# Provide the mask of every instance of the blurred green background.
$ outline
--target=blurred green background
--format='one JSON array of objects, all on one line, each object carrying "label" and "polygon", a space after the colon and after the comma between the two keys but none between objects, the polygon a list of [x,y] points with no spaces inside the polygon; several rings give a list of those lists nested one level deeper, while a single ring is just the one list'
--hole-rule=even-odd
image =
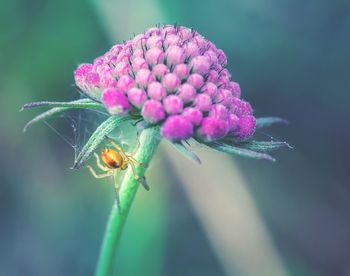
[{"label": "blurred green background", "polygon": [[[289,119],[290,125],[272,127],[267,133],[276,138],[288,141],[296,149],[276,151],[277,163],[227,157],[213,152],[202,152],[205,166],[182,173],[181,163],[192,166],[165,145],[161,147],[149,171],[150,192],[139,191],[124,232],[116,263],[116,275],[350,275],[350,190],[349,186],[350,94],[350,2],[343,0],[320,0],[298,1],[292,0],[144,1],[97,1],[2,0],[0,15],[0,145],[1,149],[0,222],[0,275],[93,275],[105,225],[114,197],[113,186],[107,181],[96,182],[86,170],[70,171],[75,153],[96,125],[94,113],[73,113],[48,122],[60,135],[44,124],[36,125],[23,135],[22,127],[38,110],[19,113],[20,107],[27,102],[41,100],[69,100],[79,97],[74,85],[73,71],[80,62],[88,62],[105,52],[115,43],[126,39],[157,23],[177,23],[196,29],[225,51],[233,78],[241,84],[243,97],[251,102],[257,116],[279,116]],[[220,179],[213,176],[222,171]]]}]

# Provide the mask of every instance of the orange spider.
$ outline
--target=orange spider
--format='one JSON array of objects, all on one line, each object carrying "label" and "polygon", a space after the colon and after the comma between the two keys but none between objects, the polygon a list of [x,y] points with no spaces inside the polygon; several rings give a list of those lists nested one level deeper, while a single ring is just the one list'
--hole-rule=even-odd
[{"label": "orange spider", "polygon": [[120,171],[126,170],[130,165],[134,176],[136,180],[140,182],[148,191],[149,189],[144,177],[140,178],[136,171],[135,164],[143,167],[143,164],[137,161],[133,156],[137,151],[140,145],[139,141],[133,153],[127,153],[118,145],[114,141],[108,137],[106,137],[110,142],[113,148],[106,148],[102,150],[101,155],[101,160],[97,153],[94,153],[96,160],[97,167],[106,173],[98,174],[91,166],[87,165],[87,167],[93,176],[97,179],[99,179],[114,176],[114,183],[115,189],[118,195],[119,186],[117,179],[118,172]]}]

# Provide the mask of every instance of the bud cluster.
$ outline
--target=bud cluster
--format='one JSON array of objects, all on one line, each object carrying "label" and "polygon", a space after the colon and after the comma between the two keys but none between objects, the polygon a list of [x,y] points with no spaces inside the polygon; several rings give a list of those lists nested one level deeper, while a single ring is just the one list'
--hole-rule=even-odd
[{"label": "bud cluster", "polygon": [[224,52],[197,32],[182,26],[163,25],[165,26],[151,28],[130,40],[114,46],[102,56],[95,59],[93,64],[82,64],[75,70],[75,80],[78,87],[91,97],[102,102],[111,115],[123,116],[132,110],[137,110],[144,120],[152,124],[161,124],[161,135],[167,139],[174,141],[184,140],[194,136],[205,141],[213,141],[229,136],[239,141],[243,141],[251,137],[255,130],[256,122],[251,105],[240,98],[241,91],[239,84],[231,80],[231,75],[225,67],[227,62]]}]

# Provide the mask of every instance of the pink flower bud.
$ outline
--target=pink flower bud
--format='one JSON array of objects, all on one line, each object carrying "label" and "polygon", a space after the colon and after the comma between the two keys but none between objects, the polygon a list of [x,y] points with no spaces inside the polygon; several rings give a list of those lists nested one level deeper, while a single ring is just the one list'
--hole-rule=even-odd
[{"label": "pink flower bud", "polygon": [[163,78],[164,75],[168,73],[169,73],[169,71],[168,67],[164,64],[158,64],[153,67],[152,71],[155,77],[159,79]]},{"label": "pink flower bud", "polygon": [[216,103],[220,103],[224,105],[229,106],[232,100],[233,96],[231,91],[226,89],[219,89],[218,93],[215,98]]},{"label": "pink flower bud", "polygon": [[123,91],[127,91],[128,90],[132,87],[134,86],[134,82],[133,78],[132,78],[128,75],[123,75],[123,77],[122,75],[118,81],[117,87]]},{"label": "pink flower bud", "polygon": [[151,98],[155,100],[160,100],[164,98],[166,94],[166,91],[164,87],[158,82],[153,82],[148,85],[147,92],[150,98]]},{"label": "pink flower bud", "polygon": [[143,68],[146,69],[148,69],[148,64],[147,64],[145,59],[139,56],[137,56],[133,59],[132,64],[132,66],[134,71],[137,71]]},{"label": "pink flower bud", "polygon": [[199,55],[199,49],[196,43],[192,42],[188,42],[188,43],[184,45],[184,46],[186,57],[191,58],[193,58]]},{"label": "pink flower bud", "polygon": [[229,129],[227,121],[221,119],[210,117],[208,117],[203,119],[199,129],[198,128],[198,133],[203,139],[207,141],[211,141],[216,140],[222,138],[227,135]]},{"label": "pink flower bud", "polygon": [[144,90],[143,89],[135,88],[131,88],[127,93],[129,101],[135,106],[138,108],[141,108],[142,106],[146,101],[147,100],[147,96]]},{"label": "pink flower bud", "polygon": [[225,54],[220,48],[217,52],[218,58],[219,63],[223,66],[225,66],[227,63],[227,59]]},{"label": "pink flower bud", "polygon": [[210,64],[217,63],[218,60],[217,55],[213,50],[209,50],[205,52],[204,55],[205,56],[206,56]]},{"label": "pink flower bud", "polygon": [[196,74],[191,74],[187,80],[187,83],[191,84],[194,88],[198,89],[202,87],[204,83],[204,79],[202,75],[195,73]]},{"label": "pink flower bud", "polygon": [[210,70],[208,74],[207,81],[210,82],[216,83],[218,79],[219,75],[217,71],[215,70]]},{"label": "pink flower bud", "polygon": [[173,35],[177,33],[177,32],[176,28],[172,25],[165,25],[162,29],[161,33],[163,37],[165,37],[169,35]]},{"label": "pink flower bud", "polygon": [[166,51],[166,60],[168,65],[174,65],[178,64],[183,63],[185,59],[185,55],[184,50],[180,47],[176,45],[172,46],[170,46]]},{"label": "pink flower bud", "polygon": [[154,81],[154,78],[150,70],[146,69],[140,69],[136,74],[136,82],[141,86],[146,87],[150,82]]},{"label": "pink flower bud", "polygon": [[182,28],[182,26],[179,32],[179,36],[180,35],[183,41],[189,40],[189,39],[193,37],[193,33],[192,33],[191,29],[186,28]]},{"label": "pink flower bud", "polygon": [[248,115],[242,115],[244,116],[240,117],[237,129],[234,131],[234,135],[236,139],[240,141],[244,141],[248,139],[252,136],[255,131],[256,125],[256,120],[254,116]]},{"label": "pink flower bud", "polygon": [[171,96],[167,96],[163,101],[164,107],[167,113],[170,114],[177,114],[183,111],[183,103],[179,96],[173,95],[169,95]]},{"label": "pink flower bud", "polygon": [[237,82],[231,81],[230,84],[230,89],[232,93],[233,96],[239,98],[240,98],[241,93],[241,89],[239,84]]},{"label": "pink flower bud", "polygon": [[144,50],[140,48],[135,48],[137,49],[134,49],[133,53],[133,57],[136,58],[136,57],[140,57],[144,59]]},{"label": "pink flower bud", "polygon": [[207,46],[207,40],[202,36],[198,34],[198,35],[195,36],[193,40],[194,40],[200,49],[206,48]]},{"label": "pink flower bud", "polygon": [[123,62],[119,62],[115,67],[113,71],[113,75],[117,77],[121,77],[120,76],[129,74],[130,70],[130,66],[128,62],[121,61]]},{"label": "pink flower bud", "polygon": [[185,83],[179,87],[178,95],[182,100],[184,103],[188,103],[192,102],[195,98],[196,94],[196,92],[195,88],[191,85],[187,83]]},{"label": "pink flower bud", "polygon": [[201,91],[206,94],[210,96],[211,97],[215,97],[215,94],[216,96],[218,90],[216,85],[214,83],[210,82],[206,82],[204,86],[202,87]]},{"label": "pink flower bud", "polygon": [[149,38],[148,39],[146,43],[147,47],[150,48],[156,47],[161,48],[162,46],[162,41],[163,41],[161,37],[157,35],[153,35]]},{"label": "pink flower bud", "polygon": [[154,47],[153,47],[146,52],[145,57],[146,60],[149,65],[155,65],[159,63],[162,63],[164,58],[164,54],[162,50],[160,48]]},{"label": "pink flower bud", "polygon": [[103,55],[103,59],[105,64],[115,64],[117,61],[118,60],[117,55],[112,54],[111,52],[108,52]]},{"label": "pink flower bud", "polygon": [[108,88],[113,87],[111,88],[116,88],[118,83],[116,79],[110,74],[106,73],[101,75],[99,84],[100,88]]},{"label": "pink flower bud", "polygon": [[98,74],[93,72],[91,72],[87,74],[86,79],[86,83],[91,86],[97,86],[99,84],[100,78]]},{"label": "pink flower bud", "polygon": [[133,40],[131,41],[125,42],[134,48],[135,49],[139,48],[141,49],[145,44],[147,40],[147,38],[144,34],[140,34],[136,36],[135,36]]},{"label": "pink flower bud", "polygon": [[228,118],[228,122],[230,131],[234,131],[233,132],[237,130],[239,121],[239,116],[238,118],[235,114],[231,113],[230,113]]},{"label": "pink flower bud", "polygon": [[205,74],[208,73],[210,68],[210,64],[207,57],[205,56],[197,56],[192,59],[190,64],[190,68],[192,68],[193,72],[201,74]]},{"label": "pink flower bud", "polygon": [[143,105],[141,113],[145,120],[152,123],[156,123],[164,119],[165,117],[165,112],[163,106],[159,101],[154,100],[150,99],[152,100],[147,100]]},{"label": "pink flower bud", "polygon": [[213,117],[218,118],[223,120],[227,120],[229,116],[229,112],[227,108],[224,105],[220,104],[215,104],[213,105],[212,106],[209,115],[209,117]]},{"label": "pink flower bud", "polygon": [[80,64],[76,70],[75,69],[74,76],[77,78],[84,77],[90,72],[91,72],[93,67],[92,64],[88,64],[84,63],[85,64]]},{"label": "pink flower bud", "polygon": [[189,69],[187,65],[182,63],[183,64],[177,64],[174,69],[174,74],[176,74],[180,79],[184,79],[188,77],[189,73]]},{"label": "pink flower bud", "polygon": [[202,120],[202,116],[203,118],[201,111],[200,111],[197,109],[192,107],[189,107],[185,108],[182,114],[182,116],[192,123],[195,126],[201,125],[200,124]]},{"label": "pink flower bud", "polygon": [[164,46],[167,48],[173,45],[178,45],[179,43],[179,37],[177,35],[173,34],[167,34],[164,40]]},{"label": "pink flower bud", "polygon": [[128,62],[130,60],[131,56],[130,52],[128,52],[125,50],[126,51],[122,51],[118,54],[117,59],[120,63],[121,61]]},{"label": "pink flower bud", "polygon": [[102,65],[104,65],[104,58],[102,57],[97,57],[99,58],[95,58],[93,62],[93,67],[96,68]]},{"label": "pink flower bud", "polygon": [[190,138],[193,134],[193,126],[190,121],[180,115],[170,115],[166,120],[163,125],[161,129],[161,135],[167,139],[172,141],[176,141],[183,140]]},{"label": "pink flower bud", "polygon": [[168,73],[163,77],[162,82],[163,86],[169,91],[171,92],[175,90],[180,84],[181,82],[179,78],[174,74],[172,73]]},{"label": "pink flower bud", "polygon": [[212,102],[210,96],[209,96],[206,94],[198,94],[195,99],[194,104],[194,106],[200,110],[200,111],[205,112],[209,111],[211,107]]},{"label": "pink flower bud", "polygon": [[113,46],[109,51],[111,54],[117,56],[123,48],[123,45],[119,44],[117,44]]},{"label": "pink flower bud", "polygon": [[122,115],[128,112],[131,108],[131,106],[129,102],[128,103],[128,98],[125,96],[123,92],[117,89],[113,88],[108,88],[103,91],[102,96],[102,101],[103,103],[106,107],[110,114],[115,115]]},{"label": "pink flower bud", "polygon": [[235,97],[232,97],[231,100],[229,107],[231,112],[232,113],[236,114],[239,118],[240,117],[243,115],[251,115],[253,112],[251,105],[247,102],[242,100]]}]

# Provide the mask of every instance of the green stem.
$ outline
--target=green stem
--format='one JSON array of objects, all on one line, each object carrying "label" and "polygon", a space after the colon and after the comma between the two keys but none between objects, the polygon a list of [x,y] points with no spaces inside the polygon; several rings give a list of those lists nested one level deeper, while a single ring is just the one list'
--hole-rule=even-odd
[{"label": "green stem", "polygon": [[[125,174],[119,193],[120,207],[115,203],[112,208],[105,233],[99,258],[96,271],[96,276],[101,276],[112,275],[115,254],[126,219],[138,188],[139,184],[135,179],[130,167]],[[145,168],[149,163],[159,143],[159,129],[156,127],[143,130],[140,135],[140,145],[139,149],[134,156],[136,160],[146,165],[144,166],[137,166],[136,170],[139,176],[143,176],[145,172]]]}]

